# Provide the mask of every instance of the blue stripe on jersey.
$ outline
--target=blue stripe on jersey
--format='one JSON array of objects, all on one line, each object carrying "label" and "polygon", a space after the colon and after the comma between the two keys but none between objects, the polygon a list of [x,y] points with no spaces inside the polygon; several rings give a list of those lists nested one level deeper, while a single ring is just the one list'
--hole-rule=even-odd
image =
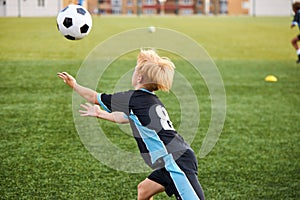
[{"label": "blue stripe on jersey", "polygon": [[157,160],[158,159],[168,154],[167,150],[155,131],[147,128],[147,127],[142,126],[137,117],[132,113],[131,112],[130,117],[135,123],[136,127],[138,130],[140,134],[140,135],[144,142],[149,152],[151,159],[152,164],[154,164]]},{"label": "blue stripe on jersey", "polygon": [[170,174],[173,180],[177,190],[182,199],[183,200],[199,200],[199,198],[196,193],[186,176],[184,172],[180,169],[174,160],[174,159],[171,153],[163,157],[165,163],[165,167],[166,169]]},{"label": "blue stripe on jersey", "polygon": [[100,106],[106,111],[110,113],[111,113],[111,112],[103,102],[102,103],[101,97],[101,93],[98,93],[97,95],[97,99]]},{"label": "blue stripe on jersey", "polygon": [[179,168],[174,159],[172,155],[173,154],[168,154],[166,147],[160,139],[155,131],[143,126],[142,125],[138,119],[136,115],[134,115],[131,111],[130,116],[130,117],[134,122],[140,134],[140,135],[144,142],[149,152],[151,159],[152,165],[158,158],[163,158],[165,163],[165,167],[168,172],[169,172],[172,179],[176,187],[176,188],[183,200],[199,200],[198,196],[197,195],[186,176],[184,172]]},{"label": "blue stripe on jersey", "polygon": [[140,88],[139,90],[149,93],[155,95],[155,93],[148,90],[144,88]]}]

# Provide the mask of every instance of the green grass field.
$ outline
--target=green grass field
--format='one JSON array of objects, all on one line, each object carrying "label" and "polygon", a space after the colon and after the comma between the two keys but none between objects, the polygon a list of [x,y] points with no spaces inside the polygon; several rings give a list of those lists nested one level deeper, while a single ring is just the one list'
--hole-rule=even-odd
[{"label": "green grass field", "polygon": [[[94,17],[93,29],[88,37],[80,41],[67,41],[57,32],[55,18],[0,18],[1,29],[0,38],[1,121],[0,126],[0,199],[74,199],[131,200],[136,199],[136,187],[148,174],[131,174],[115,170],[102,164],[90,154],[81,142],[74,125],[72,110],[72,91],[55,76],[58,71],[66,71],[75,76],[84,59],[93,48],[111,36],[125,30],[151,26],[173,29],[188,35],[204,47],[216,63],[224,81],[226,93],[226,119],[222,133],[214,149],[204,158],[199,159],[199,178],[208,200],[217,199],[300,199],[300,66],[295,63],[296,57],[295,52],[290,44],[290,40],[299,33],[297,29],[290,30],[289,26],[291,18],[285,17],[147,17]],[[197,136],[191,145],[195,150],[199,150],[210,119],[210,103],[205,85],[202,80],[197,80],[191,72],[190,77],[201,105],[201,122]],[[100,122],[112,134],[108,136],[117,145],[136,151],[134,139],[126,135],[119,134],[117,128],[109,123]],[[179,123],[178,103],[173,104],[172,97],[159,93],[170,111],[170,115],[175,125]],[[109,92],[122,67],[107,72],[105,81]],[[121,59],[115,65],[133,67],[134,60],[131,56],[131,60]],[[264,77],[270,74],[277,76],[279,81],[275,83],[265,83]],[[177,60],[178,70],[183,70],[186,63]],[[170,199],[164,194],[159,194],[156,199]]]}]

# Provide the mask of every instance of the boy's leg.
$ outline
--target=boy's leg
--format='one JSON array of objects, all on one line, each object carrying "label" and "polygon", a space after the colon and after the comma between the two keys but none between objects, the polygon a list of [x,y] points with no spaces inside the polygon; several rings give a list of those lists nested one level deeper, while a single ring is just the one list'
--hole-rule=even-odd
[{"label": "boy's leg", "polygon": [[291,43],[294,48],[295,48],[298,58],[297,63],[300,63],[300,51],[299,47],[298,42],[300,39],[300,35],[298,35],[298,36],[292,39]]},{"label": "boy's leg", "polygon": [[298,40],[298,36],[294,38],[291,40],[291,42],[292,46],[296,49],[294,50],[298,50],[299,48],[298,43],[297,45]]},{"label": "boy's leg", "polygon": [[147,178],[145,180],[140,183],[139,182],[138,189],[138,200],[152,200],[154,195],[161,192],[165,191],[165,190],[164,186],[160,185],[160,184],[153,181]]}]

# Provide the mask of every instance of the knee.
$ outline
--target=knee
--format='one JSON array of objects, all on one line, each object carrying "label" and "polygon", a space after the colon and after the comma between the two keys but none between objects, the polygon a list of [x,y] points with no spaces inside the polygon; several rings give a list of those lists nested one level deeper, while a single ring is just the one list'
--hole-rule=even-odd
[{"label": "knee", "polygon": [[149,198],[148,196],[148,192],[146,187],[144,183],[142,182],[140,183],[139,183],[137,187],[138,193],[138,200],[145,200]]},{"label": "knee", "polygon": [[296,44],[298,40],[298,38],[294,38],[291,40],[291,44]]}]

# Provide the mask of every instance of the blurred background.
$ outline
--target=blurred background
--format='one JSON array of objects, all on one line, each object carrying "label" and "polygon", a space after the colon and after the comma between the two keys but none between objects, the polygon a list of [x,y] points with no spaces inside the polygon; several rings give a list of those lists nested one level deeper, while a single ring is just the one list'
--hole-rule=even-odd
[{"label": "blurred background", "polygon": [[11,17],[53,16],[57,15],[60,10],[69,4],[79,4],[87,8],[90,13],[97,15],[154,15],[158,14],[179,15],[239,15],[262,16],[288,16],[292,14],[291,4],[296,0],[8,0],[0,0],[0,17],[6,16]]},{"label": "blurred background", "polygon": [[[199,167],[199,178],[208,200],[258,200],[293,200],[300,199],[300,89],[300,65],[296,63],[297,55],[290,41],[300,33],[298,27],[290,29],[293,14],[290,0],[102,0],[0,0],[0,106],[0,199],[67,199],[131,200],[136,198],[136,186],[149,174],[143,173],[127,173],[115,170],[95,159],[82,143],[75,126],[72,108],[72,90],[56,77],[57,72],[65,71],[76,76],[84,60],[91,51],[104,41],[122,32],[134,29],[147,27],[166,28],[183,33],[198,43],[208,52],[221,74],[226,92],[226,118],[223,130],[216,146],[205,158],[198,157]],[[195,152],[199,152],[211,120],[211,97],[204,79],[194,70],[186,59],[169,52],[178,72],[188,79],[199,101],[200,124],[195,138],[191,144]],[[56,17],[59,11],[71,3],[84,5],[93,15],[93,29],[86,38],[76,41],[67,40],[57,31]],[[105,72],[96,91],[113,92],[121,77],[136,65],[136,52],[131,52],[115,60]],[[114,124],[99,119],[99,124],[111,142],[119,148],[129,152],[138,152],[134,139]],[[170,117],[175,125],[179,126],[181,122],[181,113],[178,109],[178,102],[173,95],[158,93],[168,109]],[[266,75],[275,75],[279,81],[273,82],[265,82]],[[154,200],[171,200],[166,194],[162,192]],[[153,34],[146,28],[143,37]],[[180,41],[168,40],[172,43],[180,45]],[[123,43],[131,43],[127,39]]]}]

